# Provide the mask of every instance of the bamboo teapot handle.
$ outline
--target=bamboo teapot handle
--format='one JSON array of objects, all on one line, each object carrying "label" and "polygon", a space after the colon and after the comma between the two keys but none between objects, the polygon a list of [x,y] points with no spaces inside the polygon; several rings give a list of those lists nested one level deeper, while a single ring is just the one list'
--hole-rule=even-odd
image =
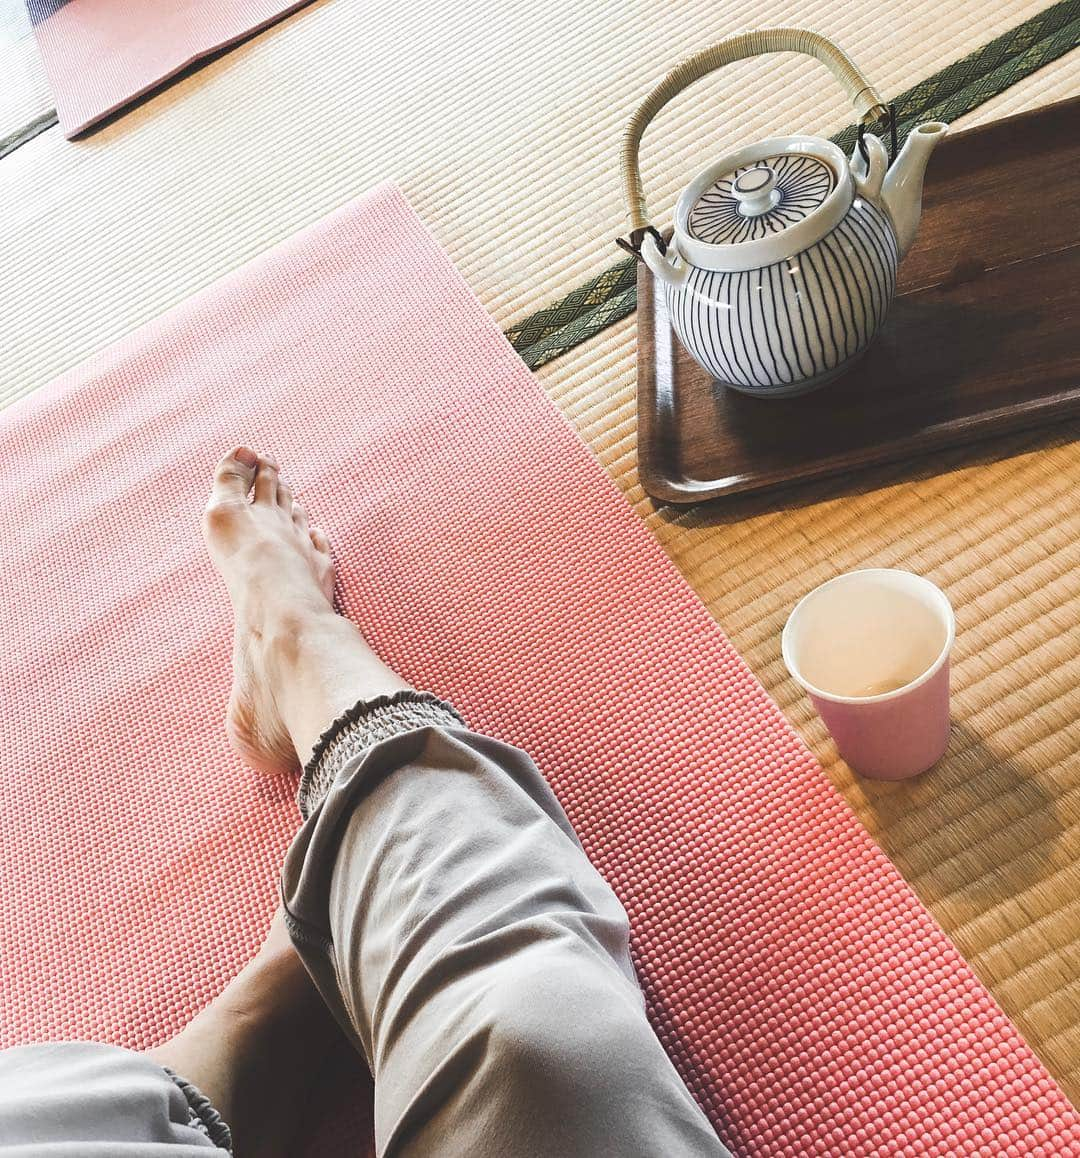
[{"label": "bamboo teapot handle", "polygon": [[676,65],[641,103],[627,127],[622,144],[622,178],[631,229],[630,242],[623,246],[639,254],[644,234],[658,236],[648,220],[639,164],[640,143],[646,127],[667,103],[697,80],[729,63],[771,52],[793,51],[814,57],[826,65],[844,88],[863,123],[871,123],[888,114],[882,99],[844,52],[824,36],[807,29],[780,27],[742,33],[706,48]]}]

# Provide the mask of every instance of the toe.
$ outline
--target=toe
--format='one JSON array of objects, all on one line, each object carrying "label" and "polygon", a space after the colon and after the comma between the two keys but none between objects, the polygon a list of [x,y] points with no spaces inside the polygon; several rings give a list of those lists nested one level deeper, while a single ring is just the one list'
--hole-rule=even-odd
[{"label": "toe", "polygon": [[259,503],[272,504],[276,502],[279,482],[279,469],[275,460],[265,455],[259,455],[254,484],[254,491],[255,501]]},{"label": "toe", "polygon": [[255,478],[258,457],[254,451],[244,445],[235,448],[220,460],[215,471],[211,502],[233,501],[246,498]]},{"label": "toe", "polygon": [[293,507],[294,499],[292,490],[284,480],[279,480],[277,495],[277,500],[278,506],[290,513]]},{"label": "toe", "polygon": [[323,531],[316,527],[309,530],[309,538],[316,552],[315,563],[315,573],[327,600],[332,604],[334,600],[335,588],[335,570],[332,557],[329,539]]},{"label": "toe", "polygon": [[299,503],[294,502],[292,509],[292,517],[294,525],[302,532],[307,532],[308,528],[308,523],[307,514],[305,508]]}]

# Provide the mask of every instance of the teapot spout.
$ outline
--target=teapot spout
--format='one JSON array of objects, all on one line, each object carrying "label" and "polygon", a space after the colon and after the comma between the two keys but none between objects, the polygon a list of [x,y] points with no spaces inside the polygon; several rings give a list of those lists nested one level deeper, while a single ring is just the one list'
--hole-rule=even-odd
[{"label": "teapot spout", "polygon": [[882,199],[892,221],[897,237],[901,258],[908,251],[914,239],[921,214],[924,172],[931,152],[948,132],[948,125],[938,121],[922,123],[911,131],[904,146],[886,174],[882,188]]}]

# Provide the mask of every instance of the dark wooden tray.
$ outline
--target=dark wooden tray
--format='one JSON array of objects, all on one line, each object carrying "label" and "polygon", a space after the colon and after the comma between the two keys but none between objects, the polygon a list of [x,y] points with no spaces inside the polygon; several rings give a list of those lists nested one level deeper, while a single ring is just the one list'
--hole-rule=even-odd
[{"label": "dark wooden tray", "polygon": [[670,328],[663,294],[655,291],[653,275],[642,263],[638,271],[638,391],[640,476],[647,492],[663,502],[690,503],[836,473],[1060,420],[1066,413],[1080,413],[1080,102],[1078,98],[948,137],[929,160],[919,237],[900,268],[898,294],[882,332],[861,362],[842,378],[809,395],[788,399],[755,399],[717,384],[689,357]]}]

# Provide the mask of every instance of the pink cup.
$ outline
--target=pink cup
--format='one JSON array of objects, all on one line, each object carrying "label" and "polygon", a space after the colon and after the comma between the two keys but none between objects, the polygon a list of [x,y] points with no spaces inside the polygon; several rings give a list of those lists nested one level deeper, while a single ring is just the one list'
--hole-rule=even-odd
[{"label": "pink cup", "polygon": [[903,570],[869,569],[844,574],[812,590],[793,610],[782,633],[782,654],[789,672],[808,693],[847,763],[863,776],[885,780],[900,780],[924,772],[944,754],[949,740],[949,658],[955,635],[955,618],[946,595],[926,579]]}]

